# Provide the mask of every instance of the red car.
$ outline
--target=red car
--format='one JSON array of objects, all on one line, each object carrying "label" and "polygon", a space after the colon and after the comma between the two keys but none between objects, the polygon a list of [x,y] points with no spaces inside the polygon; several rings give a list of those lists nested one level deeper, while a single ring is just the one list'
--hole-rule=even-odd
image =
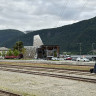
[{"label": "red car", "polygon": [[72,58],[70,57],[66,57],[65,60],[72,60]]},{"label": "red car", "polygon": [[17,56],[12,55],[14,56],[5,56],[5,59],[19,59],[23,58],[23,54],[20,54]]},{"label": "red car", "polygon": [[18,56],[5,56],[5,59],[14,59],[18,58]]}]

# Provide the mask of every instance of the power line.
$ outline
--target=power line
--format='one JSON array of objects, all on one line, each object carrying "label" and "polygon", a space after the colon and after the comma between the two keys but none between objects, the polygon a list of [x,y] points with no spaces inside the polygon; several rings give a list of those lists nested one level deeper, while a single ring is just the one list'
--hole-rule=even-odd
[{"label": "power line", "polygon": [[[63,6],[65,7],[61,8],[60,12],[59,13],[61,17],[62,17],[64,13],[64,11],[66,11],[68,3],[69,5],[70,0],[65,0],[65,2]],[[59,21],[60,23],[61,18],[60,18],[56,24],[55,26],[58,27]]]},{"label": "power line", "polygon": [[[65,0],[64,6],[65,7],[61,9],[60,14],[61,12],[61,17],[62,17],[67,8],[67,5],[71,5],[70,6],[72,5],[71,1],[73,0],[69,1],[71,0]],[[85,1],[83,5],[82,6],[79,10],[81,12],[83,12],[85,9],[88,3],[88,0],[85,0],[87,1],[83,0]],[[61,19],[62,20],[61,18],[60,18],[55,26],[58,27],[58,25]],[[76,20],[78,18],[77,14],[73,19],[74,20]],[[68,18],[67,16],[66,18]]]},{"label": "power line", "polygon": [[[85,1],[79,10],[79,12],[84,12],[85,8],[87,7],[88,1],[89,0],[82,0]],[[74,20],[78,19],[78,15],[77,15],[72,19]]]}]

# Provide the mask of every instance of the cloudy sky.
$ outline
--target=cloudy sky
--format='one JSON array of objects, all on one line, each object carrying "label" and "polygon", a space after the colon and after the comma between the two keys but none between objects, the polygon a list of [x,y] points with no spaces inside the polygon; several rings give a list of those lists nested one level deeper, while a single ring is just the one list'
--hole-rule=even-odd
[{"label": "cloudy sky", "polygon": [[36,30],[61,26],[74,23],[74,22],[78,22],[78,21],[91,18],[96,16],[96,0],[0,0],[0,30],[3,29],[17,29],[22,31],[31,30]]}]

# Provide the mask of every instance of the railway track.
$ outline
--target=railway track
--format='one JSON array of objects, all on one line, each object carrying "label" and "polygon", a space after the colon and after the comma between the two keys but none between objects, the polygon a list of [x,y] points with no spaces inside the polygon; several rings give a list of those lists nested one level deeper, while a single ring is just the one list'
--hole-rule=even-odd
[{"label": "railway track", "polygon": [[[19,70],[23,69],[33,71],[41,71],[52,72],[63,73],[72,74],[76,74],[80,75],[78,74],[82,75],[80,74],[84,75],[85,74],[90,75],[88,71],[82,70],[84,71],[71,69],[58,68],[54,68],[44,67],[33,66],[29,66],[15,65],[9,65],[3,64],[1,65],[0,63],[0,68],[2,71],[2,68],[15,68]],[[92,75],[92,74],[91,73],[91,75]]]},{"label": "railway track", "polygon": [[[56,68],[52,68],[38,67],[34,66],[36,67],[30,66],[25,66],[11,65],[6,65],[2,64],[1,66],[0,64],[0,70],[14,72],[21,73],[30,74],[37,75],[46,76],[59,78],[66,79],[76,80],[85,82],[96,83],[96,79],[83,77],[79,77],[70,75],[70,76],[67,74],[77,74],[78,72],[79,76],[81,74],[82,75],[86,75],[84,76],[89,75],[93,75],[88,72],[83,71],[79,70],[78,71],[76,70],[68,70],[67,68],[67,70]],[[63,74],[56,74],[58,73],[62,72],[61,73]],[[93,76],[96,76],[94,73]],[[55,73],[52,73],[53,72]]]},{"label": "railway track", "polygon": [[9,92],[1,90],[0,91],[0,96],[22,96],[20,95]]},{"label": "railway track", "polygon": [[[45,67],[35,66],[31,66],[25,65],[27,66],[21,65],[12,65],[0,64],[0,67],[6,67],[19,68],[29,68],[29,69],[33,68],[37,69],[35,68],[40,69],[38,68],[48,69],[53,69],[57,70],[55,69],[60,70],[64,70],[77,71],[86,72],[90,72],[86,70],[80,70],[76,69],[78,70],[73,69],[69,69],[59,68]],[[78,66],[80,66],[79,64]],[[74,66],[75,66],[75,65],[74,64]],[[82,66],[82,65],[81,64],[81,66]]]},{"label": "railway track", "polygon": [[0,64],[0,68],[2,71],[2,68],[17,68],[19,70],[23,69],[33,71],[41,71],[52,72],[63,73],[72,74],[85,75],[90,75],[91,76],[95,74],[90,74],[90,72],[85,70],[79,70],[71,69],[57,68],[41,67],[37,66],[28,66],[16,65],[12,65]]},{"label": "railway track", "polygon": [[21,70],[7,69],[3,69],[3,71],[7,71],[21,73],[30,74],[37,75],[46,76],[59,78],[68,79],[81,81],[93,83],[96,83],[96,79],[82,78],[84,77],[80,78],[82,77],[69,76],[63,75],[54,74],[46,73],[37,72],[25,71]]}]

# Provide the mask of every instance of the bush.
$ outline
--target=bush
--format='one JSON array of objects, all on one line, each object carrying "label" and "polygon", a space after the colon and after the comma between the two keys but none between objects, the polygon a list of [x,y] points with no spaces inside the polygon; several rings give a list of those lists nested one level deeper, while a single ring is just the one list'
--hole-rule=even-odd
[{"label": "bush", "polygon": [[14,56],[17,56],[21,53],[17,50],[14,50],[13,52]]},{"label": "bush", "polygon": [[7,53],[6,55],[8,56],[12,56],[13,55],[13,51],[10,49]]},{"label": "bush", "polygon": [[0,51],[0,57],[2,55]]},{"label": "bush", "polygon": [[3,51],[2,54],[3,58],[6,54],[5,51]]}]

